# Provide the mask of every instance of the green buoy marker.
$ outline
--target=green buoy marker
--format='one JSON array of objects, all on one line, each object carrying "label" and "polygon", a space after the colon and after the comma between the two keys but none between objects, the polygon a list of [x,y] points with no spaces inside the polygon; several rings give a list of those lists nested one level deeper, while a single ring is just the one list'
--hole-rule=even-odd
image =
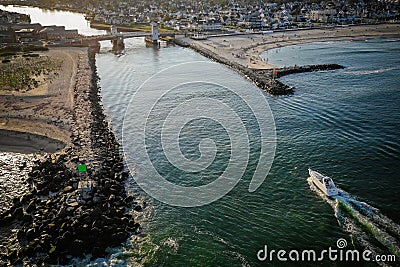
[{"label": "green buoy marker", "polygon": [[87,167],[86,164],[79,164],[78,167],[78,171],[81,172],[86,172],[87,171]]}]

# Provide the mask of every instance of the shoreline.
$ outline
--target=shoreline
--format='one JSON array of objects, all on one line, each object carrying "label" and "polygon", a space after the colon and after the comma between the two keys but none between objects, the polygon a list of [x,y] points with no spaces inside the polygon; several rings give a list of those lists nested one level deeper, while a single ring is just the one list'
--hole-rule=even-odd
[{"label": "shoreline", "polygon": [[[47,154],[40,160],[35,160],[27,179],[28,193],[13,199],[11,208],[0,215],[0,227],[5,230],[11,226],[17,229],[0,248],[0,265],[33,264],[67,264],[75,257],[82,258],[86,254],[91,254],[93,259],[107,256],[106,247],[119,247],[134,234],[139,232],[139,225],[134,218],[135,212],[140,212],[143,208],[126,193],[124,182],[130,173],[125,170],[119,144],[110,128],[102,107],[95,61],[95,48],[87,48],[78,56],[74,66],[75,72],[68,87],[72,89],[70,96],[72,114],[71,127],[71,143],[62,151],[52,154]],[[78,164],[86,164],[87,172],[78,172]]]},{"label": "shoreline", "polygon": [[[234,62],[207,49],[190,44],[187,46],[189,47],[198,53],[212,60],[225,65],[232,69],[236,71],[252,82],[258,87],[262,90],[272,95],[286,95],[293,94],[293,88],[289,87],[278,80],[273,78],[273,74],[272,70],[266,70],[262,72],[252,69],[246,67],[236,62]],[[185,44],[181,44],[178,42],[179,45],[185,46]]]},{"label": "shoreline", "polygon": [[54,153],[61,150],[65,147],[64,143],[58,140],[50,138],[40,135],[33,134],[28,132],[21,132],[9,130],[0,130],[0,145],[2,152],[10,152],[27,154],[34,153],[50,153]]},{"label": "shoreline", "polygon": [[275,48],[286,46],[303,44],[315,42],[340,41],[352,40],[355,41],[380,38],[400,38],[400,24],[379,24],[377,25],[365,25],[341,28],[325,29],[314,29],[293,31],[277,32],[270,34],[257,34],[234,36],[227,36],[211,37],[206,40],[194,40],[187,38],[179,39],[175,41],[176,44],[184,47],[189,47],[195,51],[215,61],[225,65],[238,72],[248,79],[261,89],[271,95],[289,95],[294,93],[294,89],[284,84],[275,78],[275,71],[284,70],[285,75],[300,72],[305,72],[306,68],[312,71],[317,71],[325,66],[332,65],[328,63],[310,68],[310,66],[289,66],[290,71],[286,71],[286,67],[276,66],[271,64],[266,60],[262,59],[261,54]]},{"label": "shoreline", "polygon": [[[192,41],[191,43],[195,45],[209,50],[231,61],[251,69],[270,69],[283,68],[269,63],[261,59],[260,55],[265,52],[271,49],[287,46],[318,42],[341,41],[363,41],[368,39],[385,38],[400,38],[400,23],[394,24],[384,24],[362,25],[357,25],[346,27],[338,27],[326,29],[313,29],[275,32],[268,34],[255,34],[239,36],[230,36],[212,37],[204,41]],[[237,58],[235,55],[243,56]]]}]

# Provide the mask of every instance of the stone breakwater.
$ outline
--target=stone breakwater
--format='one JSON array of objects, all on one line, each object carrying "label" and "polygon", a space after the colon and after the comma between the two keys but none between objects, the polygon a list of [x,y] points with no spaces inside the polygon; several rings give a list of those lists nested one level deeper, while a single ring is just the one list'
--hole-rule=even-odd
[{"label": "stone breakwater", "polygon": [[345,67],[344,66],[336,64],[319,64],[315,65],[297,66],[276,70],[276,77],[279,78],[288,75],[292,74],[308,72],[321,71],[334,70],[338,69],[342,69]]},{"label": "stone breakwater", "polygon": [[[95,51],[89,47],[89,56],[84,56],[79,59],[74,92],[74,123],[71,138],[73,145],[66,149],[64,153],[48,155],[41,160],[37,160],[27,180],[29,191],[20,198],[13,199],[13,207],[0,215],[0,227],[10,227],[18,230],[4,243],[0,247],[0,266],[23,264],[30,266],[34,264],[68,264],[73,257],[82,257],[86,254],[91,254],[93,258],[103,257],[107,255],[106,248],[119,246],[126,241],[134,233],[138,233],[140,225],[132,218],[132,210],[141,211],[142,207],[135,202],[132,196],[127,196],[124,185],[124,181],[130,174],[124,171],[123,160],[119,151],[119,144],[108,126],[100,101],[99,91],[95,63]],[[78,172],[77,163],[86,163],[88,172]]]},{"label": "stone breakwater", "polygon": [[198,46],[194,43],[189,44],[184,41],[180,39],[175,39],[175,43],[183,47],[189,47],[200,54],[212,60],[225,65],[231,68],[240,73],[255,84],[260,88],[266,92],[272,95],[285,95],[292,94],[294,89],[273,78],[273,70],[264,70],[264,72],[260,72],[257,70],[248,68],[240,64],[231,61],[205,48]]},{"label": "stone breakwater", "polygon": [[223,64],[235,70],[243,75],[261,89],[266,92],[272,95],[289,95],[294,93],[294,88],[287,85],[275,79],[286,75],[297,73],[339,69],[345,67],[335,64],[310,65],[306,66],[295,66],[282,69],[277,69],[274,74],[274,70],[262,69],[252,69],[235,62],[233,62],[203,47],[198,46],[194,43],[188,43],[180,39],[176,39],[175,43],[183,47],[189,47],[195,51],[210,59]]}]

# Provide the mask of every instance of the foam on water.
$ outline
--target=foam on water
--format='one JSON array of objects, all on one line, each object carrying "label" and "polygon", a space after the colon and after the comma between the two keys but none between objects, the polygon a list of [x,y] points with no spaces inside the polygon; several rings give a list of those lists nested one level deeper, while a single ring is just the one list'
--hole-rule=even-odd
[{"label": "foam on water", "polygon": [[372,251],[374,255],[389,253],[393,254],[398,258],[400,258],[400,226],[383,214],[382,214],[380,210],[364,202],[358,200],[342,189],[338,188],[339,194],[330,198],[325,195],[322,191],[318,190],[312,182],[310,177],[307,180],[310,185],[310,189],[315,192],[327,202],[331,205],[334,210],[337,219],[340,226],[353,237],[356,245],[360,246],[364,249],[368,249]]},{"label": "foam on water", "polygon": [[362,70],[353,71],[351,70],[345,71],[343,72],[347,74],[360,75],[364,75],[377,74],[387,72],[398,69],[397,67],[390,67],[388,68],[383,68],[368,70]]}]

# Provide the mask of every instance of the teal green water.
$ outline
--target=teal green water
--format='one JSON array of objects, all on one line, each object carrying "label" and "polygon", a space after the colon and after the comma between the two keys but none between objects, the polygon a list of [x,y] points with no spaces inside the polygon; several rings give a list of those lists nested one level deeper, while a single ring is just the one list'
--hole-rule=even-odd
[{"label": "teal green water", "polygon": [[[358,197],[378,206],[398,222],[400,221],[399,203],[396,194],[400,188],[399,161],[400,91],[399,81],[400,45],[399,40],[370,40],[363,42],[341,42],[314,44],[303,46],[293,46],[268,52],[270,61],[281,65],[335,63],[343,65],[347,68],[338,71],[287,76],[281,81],[297,87],[295,96],[276,100],[285,104],[280,107],[290,112],[299,123],[293,121],[295,132],[289,131],[295,136],[300,135],[302,130],[307,132],[307,137],[316,141],[304,143],[300,140],[299,145],[315,153],[308,153],[319,157],[324,171],[338,179],[338,183]],[[275,116],[277,122],[279,126],[279,116]]]},{"label": "teal green water", "polygon": [[[399,201],[396,193],[400,190],[399,171],[399,133],[400,125],[399,60],[400,42],[377,40],[368,42],[316,44],[299,47],[281,48],[279,52],[269,51],[269,60],[281,65],[327,63],[338,63],[347,67],[343,70],[287,76],[282,81],[297,88],[294,96],[280,97],[266,96],[274,115],[278,139],[275,160],[266,181],[254,194],[247,191],[251,176],[251,167],[236,187],[225,197],[209,205],[197,208],[177,208],[149,199],[154,208],[150,217],[144,227],[144,232],[148,235],[142,253],[149,265],[178,266],[261,266],[266,264],[257,261],[256,252],[265,245],[272,249],[312,249],[321,250],[329,246],[336,247],[336,240],[344,236],[350,245],[351,237],[361,247],[373,244],[377,253],[390,251],[375,239],[379,238],[360,227],[360,220],[371,217],[367,214],[353,218],[341,211],[334,210],[335,204],[321,197],[310,189],[306,179],[308,175],[307,168],[312,167],[332,177],[339,187],[350,193],[350,198],[358,204],[351,208],[359,208],[361,200],[379,209],[379,215],[387,215],[381,224],[391,224],[398,243]],[[126,54],[118,57],[104,52],[97,57],[105,105],[116,129],[120,129],[125,108],[133,94],[144,80],[163,68],[179,63],[205,59],[190,50],[177,47],[155,50],[144,47],[141,40],[128,41]],[[190,130],[184,133],[194,139],[207,137],[207,133]],[[210,131],[213,138],[223,137],[215,134],[217,128],[211,124],[199,124]],[[183,178],[167,167],[162,170],[172,175],[176,184]],[[195,157],[197,152],[184,142],[182,150]],[[231,71],[225,78],[232,79],[238,75]],[[247,83],[248,90],[260,90],[251,84]],[[216,172],[225,166],[221,164],[215,167]],[[352,231],[345,230],[351,224]]]},{"label": "teal green water", "polygon": [[[248,188],[259,150],[256,142],[250,156],[248,169],[243,178],[231,192],[212,204],[195,208],[178,208],[161,203],[146,195],[131,179],[126,188],[136,192],[149,203],[142,231],[144,237],[138,249],[123,248],[112,257],[120,259],[122,265],[137,262],[150,266],[264,266],[272,263],[258,261],[256,253],[266,245],[271,249],[312,249],[321,250],[331,246],[335,248],[338,238],[345,238],[350,248],[353,241],[358,248],[370,247],[376,253],[397,253],[399,246],[400,207],[397,193],[400,189],[399,160],[400,98],[399,86],[400,78],[400,41],[374,40],[366,42],[344,42],[322,43],[282,48],[268,53],[269,62],[284,65],[326,63],[338,63],[347,67],[343,70],[285,76],[282,81],[297,88],[294,95],[283,97],[266,97],[274,116],[277,135],[277,145],[275,158],[272,168],[262,186],[255,193],[249,193]],[[131,97],[143,82],[158,71],[176,64],[200,60],[208,60],[188,49],[173,47],[158,49],[146,48],[142,38],[126,40],[126,54],[115,55],[107,51],[112,47],[109,42],[102,42],[102,51],[96,58],[105,109],[117,134],[121,139],[123,119]],[[198,158],[197,144],[203,137],[216,138],[218,146],[227,147],[227,137],[217,124],[200,120],[184,129],[181,149],[188,158]],[[338,186],[347,193],[336,200],[327,199],[311,189],[306,180],[310,166],[332,177]],[[229,152],[217,157],[218,162],[212,166],[212,171],[201,180],[191,175],[181,176],[165,165],[163,169],[172,182],[195,184],[210,180],[225,167]],[[231,70],[213,74],[224,79],[241,79],[250,93],[260,90]],[[211,87],[207,89],[221,97],[221,92]],[[258,131],[250,131],[256,141]],[[343,264],[326,262],[331,266]],[[275,260],[271,265],[282,265]],[[129,123],[135,124],[135,119]]]}]

